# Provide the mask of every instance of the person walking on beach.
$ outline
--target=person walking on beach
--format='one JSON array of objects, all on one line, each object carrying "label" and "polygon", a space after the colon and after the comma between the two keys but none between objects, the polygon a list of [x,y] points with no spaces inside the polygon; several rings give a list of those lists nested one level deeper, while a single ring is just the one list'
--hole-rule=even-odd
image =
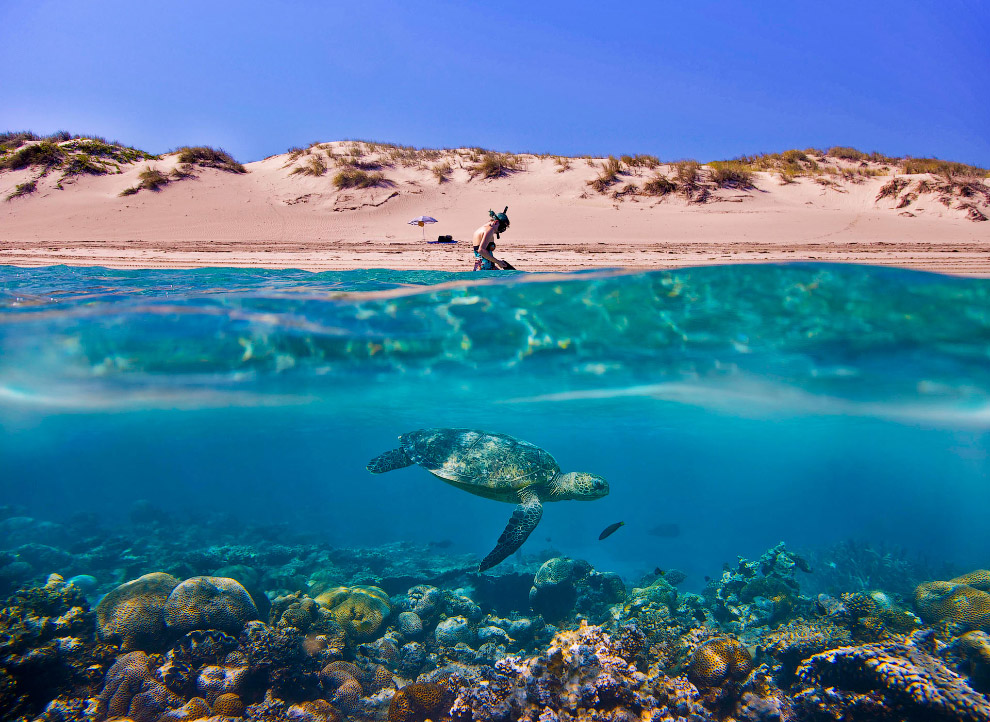
[{"label": "person walking on beach", "polygon": [[473,237],[473,245],[475,258],[474,271],[502,270],[511,270],[512,266],[506,262],[496,259],[493,254],[495,247],[495,239],[510,226],[507,214],[507,205],[505,210],[498,214],[490,210],[490,220],[475,231]]}]

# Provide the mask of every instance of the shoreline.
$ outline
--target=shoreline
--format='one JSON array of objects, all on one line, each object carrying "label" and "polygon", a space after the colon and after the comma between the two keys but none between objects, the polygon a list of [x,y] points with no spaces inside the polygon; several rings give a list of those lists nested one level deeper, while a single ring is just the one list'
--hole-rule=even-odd
[{"label": "shoreline", "polygon": [[[943,244],[918,242],[900,245],[895,251],[885,242],[862,243],[800,244],[782,247],[764,243],[712,243],[681,244],[654,250],[629,244],[576,248],[551,244],[506,249],[504,256],[520,271],[563,273],[588,270],[648,271],[697,266],[803,262],[846,263],[896,267],[961,276],[990,277],[990,245],[977,242],[942,248]],[[53,265],[98,266],[113,269],[187,269],[213,267],[277,269],[296,269],[315,272],[378,269],[472,272],[470,250],[463,244],[424,251],[412,243],[401,250],[356,250],[350,244],[334,249],[308,251],[259,249],[263,244],[244,242],[245,249],[219,251],[196,247],[186,250],[115,246],[84,244],[55,246],[48,242],[0,249],[0,266],[41,267]]]},{"label": "shoreline", "polygon": [[[687,165],[693,180],[684,182],[685,162],[644,167],[608,159],[481,155],[471,149],[429,152],[349,142],[324,144],[246,164],[238,172],[183,163],[178,153],[105,167],[101,174],[63,175],[30,167],[0,172],[0,247],[0,264],[20,266],[63,264],[131,268],[261,267],[319,271],[375,268],[471,271],[474,262],[469,238],[491,209],[508,206],[511,225],[494,252],[521,270],[559,272],[606,268],[646,270],[717,264],[805,261],[863,263],[973,276],[990,276],[990,221],[990,187],[987,180],[921,172],[906,174],[904,164],[823,155],[805,164],[804,175],[786,176],[784,171],[744,171],[743,181],[718,182],[716,166]],[[369,187],[340,187],[339,174],[373,174],[380,179]],[[479,174],[485,162],[512,164],[492,177]],[[150,169],[166,180],[152,189],[141,185]],[[440,221],[421,229],[407,222],[423,214]],[[452,246],[425,243],[441,234],[460,241]],[[609,163],[619,166],[607,184],[602,179]],[[27,183],[31,192],[11,198]],[[661,181],[678,190],[656,190]],[[77,152],[69,141],[63,152]]]}]

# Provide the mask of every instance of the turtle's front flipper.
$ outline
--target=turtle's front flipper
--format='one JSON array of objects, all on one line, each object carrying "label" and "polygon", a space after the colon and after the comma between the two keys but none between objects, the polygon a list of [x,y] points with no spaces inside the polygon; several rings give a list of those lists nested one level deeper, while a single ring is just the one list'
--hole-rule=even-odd
[{"label": "turtle's front flipper", "polygon": [[524,492],[520,494],[522,501],[514,510],[508,523],[498,540],[496,547],[484,558],[479,567],[480,572],[495,566],[506,558],[520,547],[536,527],[542,517],[542,505],[540,499],[534,492]]},{"label": "turtle's front flipper", "polygon": [[366,467],[372,473],[379,474],[387,472],[392,470],[406,467],[414,463],[406,454],[402,448],[388,451],[380,455],[369,461]]}]

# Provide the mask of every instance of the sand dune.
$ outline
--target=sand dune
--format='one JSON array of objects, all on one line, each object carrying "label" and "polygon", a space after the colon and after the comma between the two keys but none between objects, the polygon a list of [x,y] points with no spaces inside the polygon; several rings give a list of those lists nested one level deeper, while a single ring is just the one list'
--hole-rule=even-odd
[{"label": "sand dune", "polygon": [[[559,271],[603,267],[659,268],[716,263],[814,260],[886,264],[961,274],[990,275],[990,223],[970,220],[989,213],[982,191],[973,199],[939,187],[935,176],[899,174],[896,167],[821,158],[829,174],[799,177],[785,185],[777,173],[754,173],[752,188],[722,187],[703,181],[691,200],[678,191],[661,197],[644,193],[643,186],[659,172],[673,177],[678,169],[668,165],[657,168],[624,165],[615,182],[599,193],[588,184],[602,174],[603,159],[560,159],[527,155],[511,157],[519,168],[491,180],[471,171],[480,163],[477,150],[429,152],[338,142],[248,163],[244,174],[196,166],[187,170],[195,176],[172,181],[157,191],[144,189],[124,197],[120,192],[140,184],[140,174],[150,166],[167,175],[179,165],[178,154],[121,165],[119,173],[65,177],[56,169],[41,178],[37,167],[0,171],[0,194],[6,197],[34,179],[36,190],[0,203],[0,263],[30,266],[57,263],[128,268],[222,266],[292,267],[313,270],[370,268],[469,270],[473,262],[469,241],[472,231],[487,218],[488,210],[508,207],[512,224],[495,253],[524,270]],[[356,165],[385,176],[383,186],[337,189],[335,175]],[[423,243],[421,230],[406,221],[424,213],[441,221],[425,228],[428,241],[448,233],[460,242],[449,246]],[[895,176],[903,186],[888,198],[876,199]],[[296,169],[322,166],[326,173],[308,176]],[[444,183],[437,180],[444,163],[452,166]]]}]

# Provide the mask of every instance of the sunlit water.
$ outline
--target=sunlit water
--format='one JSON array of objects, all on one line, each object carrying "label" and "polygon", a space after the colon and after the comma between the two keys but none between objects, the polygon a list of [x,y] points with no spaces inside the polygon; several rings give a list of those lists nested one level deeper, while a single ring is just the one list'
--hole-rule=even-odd
[{"label": "sunlit water", "polygon": [[[641,274],[503,275],[376,271],[321,273],[219,269],[126,272],[92,268],[0,269],[0,485],[5,503],[23,504],[33,516],[56,520],[90,509],[111,521],[144,498],[178,515],[219,511],[316,530],[333,544],[355,546],[402,540],[451,542],[451,552],[489,552],[511,512],[511,506],[462,493],[415,467],[373,477],[364,465],[406,431],[429,426],[471,427],[508,433],[550,450],[564,470],[592,471],[609,479],[612,494],[598,501],[550,503],[523,553],[552,549],[633,578],[657,566],[682,568],[694,589],[738,555],[753,557],[782,539],[792,548],[813,549],[847,539],[890,545],[965,569],[983,564],[990,539],[988,465],[990,413],[990,282],[871,267],[830,265],[757,265],[688,269]],[[605,525],[622,519],[627,525],[605,541],[597,540]],[[660,524],[678,525],[675,536],[649,533]]]}]

